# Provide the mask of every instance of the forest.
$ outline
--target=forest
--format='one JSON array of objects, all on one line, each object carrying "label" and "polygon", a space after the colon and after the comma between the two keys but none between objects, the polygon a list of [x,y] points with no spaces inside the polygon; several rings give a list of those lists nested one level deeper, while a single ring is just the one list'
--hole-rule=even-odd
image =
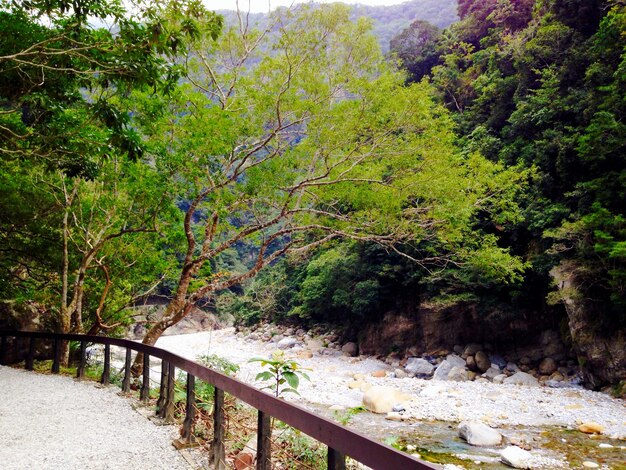
[{"label": "forest", "polygon": [[198,307],[242,325],[271,322],[299,325],[331,324],[341,328],[346,339],[357,339],[366,325],[377,325],[388,312],[419,317],[424,308],[455,316],[470,312],[501,333],[493,342],[555,324],[585,370],[589,387],[618,383],[626,372],[626,162],[626,6],[618,0],[460,0],[457,17],[433,25],[421,18],[394,31],[384,53],[373,31],[374,21],[342,5],[307,5],[277,10],[258,25],[244,12],[229,19],[207,10],[199,0],[145,2],[42,0],[19,2],[1,0],[0,17],[0,309],[14,316],[27,309],[39,311],[45,327],[56,331],[119,335],[134,321],[131,307],[155,296],[165,300],[162,315],[150,323],[143,341],[149,345]]}]

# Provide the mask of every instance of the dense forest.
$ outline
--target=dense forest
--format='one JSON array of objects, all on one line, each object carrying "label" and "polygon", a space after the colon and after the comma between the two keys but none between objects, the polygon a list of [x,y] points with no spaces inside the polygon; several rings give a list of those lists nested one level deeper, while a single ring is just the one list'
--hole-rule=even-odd
[{"label": "dense forest", "polygon": [[[200,1],[138,3],[133,9],[113,0],[88,1],[38,0],[20,3],[0,1],[0,269],[2,309],[14,317],[37,310],[43,328],[116,335],[133,322],[131,307],[152,296],[162,296],[166,305],[143,339],[148,345],[198,307],[207,306],[243,325],[263,321],[339,325],[347,337],[356,337],[364,325],[376,325],[389,311],[418,317],[425,307],[456,316],[470,310],[507,336],[506,326],[518,322],[557,326],[578,356],[592,386],[619,381],[626,368],[626,253],[624,128],[626,6],[615,0],[464,0],[458,4],[459,21],[451,24],[450,15],[392,23],[376,39],[374,22],[342,4],[279,9],[261,21],[245,14],[225,17],[205,10]],[[388,54],[378,45],[390,36]],[[408,12],[419,1],[398,6]]]}]

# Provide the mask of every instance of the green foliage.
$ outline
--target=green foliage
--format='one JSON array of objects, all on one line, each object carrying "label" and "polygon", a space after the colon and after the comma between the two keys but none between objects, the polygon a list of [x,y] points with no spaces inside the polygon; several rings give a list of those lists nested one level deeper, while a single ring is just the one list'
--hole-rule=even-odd
[{"label": "green foliage", "polygon": [[229,376],[233,376],[237,374],[241,368],[236,364],[223,357],[213,354],[209,355],[203,355],[196,357],[196,361],[210,368],[218,371],[224,374]]},{"label": "green foliage", "polygon": [[[625,165],[624,154],[626,132],[622,123],[626,114],[623,98],[625,90],[624,57],[625,8],[620,2],[528,1],[465,0],[459,3],[460,22],[444,30],[429,49],[437,51],[430,77],[449,108],[453,113],[467,151],[477,150],[496,162],[532,169],[531,188],[528,199],[522,199],[523,219],[498,230],[499,245],[526,256],[533,264],[525,276],[525,284],[530,287],[540,281],[546,290],[551,287],[547,274],[551,266],[565,260],[574,261],[582,298],[592,299],[605,320],[623,318],[624,280],[626,269],[623,258],[624,230]],[[499,257],[496,251],[481,255],[478,249],[477,268],[495,279],[505,280],[488,266]]]},{"label": "green foliage", "polygon": [[360,413],[367,411],[363,406],[356,406],[358,407],[353,407],[346,410],[340,411],[334,411],[334,417],[344,426],[348,424],[352,421],[353,417]]},{"label": "green foliage", "polygon": [[257,358],[250,359],[249,362],[260,362],[261,367],[266,367],[266,370],[257,374],[255,380],[261,380],[270,383],[266,386],[261,389],[268,389],[273,391],[276,397],[280,397],[286,393],[292,393],[299,394],[297,390],[298,389],[301,377],[307,380],[311,380],[302,367],[295,361],[286,359],[283,351],[275,351],[272,355],[271,359]]}]

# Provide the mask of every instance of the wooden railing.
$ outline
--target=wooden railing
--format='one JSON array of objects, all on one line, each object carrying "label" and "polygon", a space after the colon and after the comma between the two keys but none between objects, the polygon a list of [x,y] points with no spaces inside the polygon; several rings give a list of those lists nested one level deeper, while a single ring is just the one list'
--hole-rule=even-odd
[{"label": "wooden railing", "polygon": [[223,405],[225,392],[250,405],[258,410],[257,449],[257,470],[267,470],[271,469],[270,418],[273,417],[301,431],[318,441],[328,446],[327,461],[329,470],[345,469],[346,456],[376,470],[392,470],[435,469],[439,467],[422,461],[313,413],[299,406],[262,392],[238,380],[165,350],[129,340],[89,335],[10,331],[0,331],[0,364],[4,365],[9,344],[8,338],[28,338],[28,347],[25,360],[26,369],[33,370],[36,341],[52,341],[54,354],[52,373],[59,373],[62,341],[80,341],[80,360],[77,370],[77,377],[82,378],[85,373],[87,343],[104,344],[104,367],[100,382],[107,384],[110,379],[110,345],[126,348],[125,365],[121,391],[130,392],[131,350],[143,353],[143,373],[140,399],[147,402],[149,396],[150,370],[150,357],[161,358],[161,377],[157,411],[162,418],[173,418],[174,406],[174,381],[176,368],[187,372],[186,416],[182,427],[180,441],[191,443],[193,436],[193,423],[195,415],[195,378],[213,385],[215,389],[213,414],[214,434],[210,449],[214,469],[225,469],[225,449],[224,445],[225,425]]}]

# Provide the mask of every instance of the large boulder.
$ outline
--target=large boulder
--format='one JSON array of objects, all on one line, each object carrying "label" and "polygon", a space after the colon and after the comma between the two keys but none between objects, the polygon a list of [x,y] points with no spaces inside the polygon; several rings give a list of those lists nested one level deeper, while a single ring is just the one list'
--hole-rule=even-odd
[{"label": "large boulder", "polygon": [[442,380],[448,380],[448,376],[451,370],[455,367],[465,367],[465,360],[458,356],[452,354],[447,356],[445,360],[441,362],[434,372],[433,379]]},{"label": "large boulder", "polygon": [[458,430],[459,436],[473,446],[488,447],[500,445],[502,441],[502,435],[496,430],[480,422],[475,422],[467,421],[459,423]]},{"label": "large boulder", "polygon": [[412,357],[407,360],[405,367],[405,371],[410,374],[412,374],[419,378],[429,377],[433,374],[435,367],[431,363],[424,359],[420,358]]},{"label": "large boulder", "polygon": [[539,386],[539,382],[536,378],[529,374],[521,371],[503,380],[503,384],[512,384],[530,386]]},{"label": "large boulder", "polygon": [[373,386],[364,393],[362,401],[363,406],[370,411],[381,414],[385,414],[393,411],[394,406],[405,402],[411,399],[411,396],[401,392],[399,390],[386,386]]}]

